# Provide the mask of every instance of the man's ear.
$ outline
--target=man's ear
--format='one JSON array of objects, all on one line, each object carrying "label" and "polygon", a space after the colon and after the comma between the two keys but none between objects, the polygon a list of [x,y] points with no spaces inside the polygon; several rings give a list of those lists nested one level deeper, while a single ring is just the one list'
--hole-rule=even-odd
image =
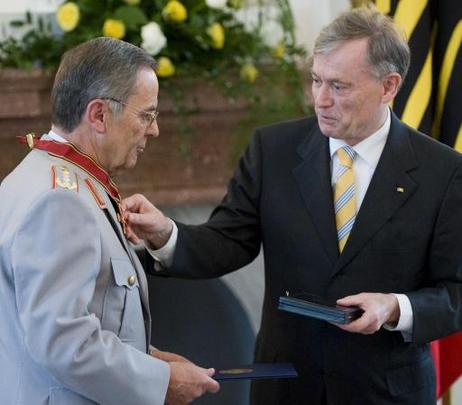
[{"label": "man's ear", "polygon": [[382,101],[386,104],[390,103],[394,99],[398,92],[400,88],[402,83],[402,79],[399,73],[394,72],[387,75],[382,81],[383,85],[383,90]]},{"label": "man's ear", "polygon": [[106,132],[107,126],[107,121],[109,113],[110,113],[108,105],[104,100],[100,99],[92,99],[88,104],[85,112],[85,116],[88,123],[93,128],[98,132],[102,133]]}]

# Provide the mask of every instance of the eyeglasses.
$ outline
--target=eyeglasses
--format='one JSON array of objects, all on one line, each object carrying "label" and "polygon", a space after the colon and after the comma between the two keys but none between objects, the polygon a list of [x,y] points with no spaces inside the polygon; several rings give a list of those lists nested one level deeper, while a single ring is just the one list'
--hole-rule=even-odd
[{"label": "eyeglasses", "polygon": [[153,123],[155,121],[156,121],[159,115],[159,111],[155,110],[151,111],[141,110],[136,109],[132,107],[126,103],[114,98],[106,97],[104,99],[119,103],[120,104],[126,107],[133,112],[138,115],[144,120],[146,124],[146,128],[150,127]]}]

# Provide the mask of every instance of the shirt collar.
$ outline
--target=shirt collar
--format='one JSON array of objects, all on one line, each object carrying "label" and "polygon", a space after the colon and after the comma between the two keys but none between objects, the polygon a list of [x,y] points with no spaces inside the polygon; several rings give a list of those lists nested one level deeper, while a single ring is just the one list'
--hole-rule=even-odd
[{"label": "shirt collar", "polygon": [[[386,142],[390,128],[391,122],[391,114],[389,108],[387,108],[387,116],[383,125],[375,132],[357,144],[352,147],[359,156],[371,167],[376,167]],[[344,146],[348,145],[345,141],[341,139],[329,138],[329,144],[331,159],[337,151],[337,150]]]},{"label": "shirt collar", "polygon": [[55,132],[51,130],[46,134],[47,137],[52,139],[53,140],[57,142],[64,143],[68,143],[68,141],[64,138]]}]

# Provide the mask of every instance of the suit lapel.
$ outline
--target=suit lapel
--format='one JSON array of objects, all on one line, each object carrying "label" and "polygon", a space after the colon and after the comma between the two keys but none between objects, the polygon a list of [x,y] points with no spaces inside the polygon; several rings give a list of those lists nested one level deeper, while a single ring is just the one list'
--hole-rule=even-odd
[{"label": "suit lapel", "polygon": [[397,211],[417,189],[417,185],[408,172],[418,166],[410,142],[409,133],[405,126],[392,114],[392,119],[390,131],[386,144],[359,211],[352,231],[345,247],[334,268],[334,274],[343,268],[354,258],[370,239]]},{"label": "suit lapel", "polygon": [[297,182],[303,200],[308,210],[315,228],[326,254],[333,266],[338,256],[338,251],[331,182],[330,157],[328,143],[328,139],[322,135],[319,129],[316,125],[309,135],[304,140],[297,149],[298,154],[304,159],[292,172]]}]

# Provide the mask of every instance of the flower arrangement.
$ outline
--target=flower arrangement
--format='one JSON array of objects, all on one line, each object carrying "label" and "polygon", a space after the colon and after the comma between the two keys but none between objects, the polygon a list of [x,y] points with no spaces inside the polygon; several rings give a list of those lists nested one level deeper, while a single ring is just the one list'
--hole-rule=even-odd
[{"label": "flower arrangement", "polygon": [[73,0],[62,3],[54,16],[34,17],[29,11],[25,21],[14,21],[12,25],[32,28],[20,39],[9,38],[0,44],[0,67],[28,68],[32,67],[55,68],[63,52],[83,41],[102,35],[122,39],[142,47],[158,60],[158,77],[166,79],[178,76],[203,75],[217,77],[231,69],[239,73],[243,81],[253,83],[258,79],[261,65],[271,65],[286,68],[293,65],[295,57],[304,53],[294,45],[293,23],[288,0],[277,0],[270,2],[253,0],[254,22],[248,23],[238,16],[245,13],[248,0]]},{"label": "flower arrangement", "polygon": [[[304,52],[296,47],[292,14],[287,0],[73,0],[63,2],[54,14],[40,15],[28,11],[24,20],[11,22],[12,26],[26,32],[21,37],[9,38],[0,43],[0,68],[8,68],[53,70],[57,68],[61,55],[67,50],[86,40],[100,36],[107,36],[125,40],[143,48],[158,61],[157,74],[161,81],[162,107],[167,93],[171,101],[167,110],[175,116],[176,130],[183,141],[178,147],[180,155],[190,155],[190,139],[198,130],[192,123],[193,116],[202,111],[205,105],[227,103],[229,109],[240,108],[241,116],[234,126],[239,139],[232,154],[238,156],[248,141],[248,137],[256,126],[299,116],[308,111],[301,76],[295,62],[297,58],[304,58]],[[219,96],[220,101],[208,99],[199,103],[204,86]]]}]

